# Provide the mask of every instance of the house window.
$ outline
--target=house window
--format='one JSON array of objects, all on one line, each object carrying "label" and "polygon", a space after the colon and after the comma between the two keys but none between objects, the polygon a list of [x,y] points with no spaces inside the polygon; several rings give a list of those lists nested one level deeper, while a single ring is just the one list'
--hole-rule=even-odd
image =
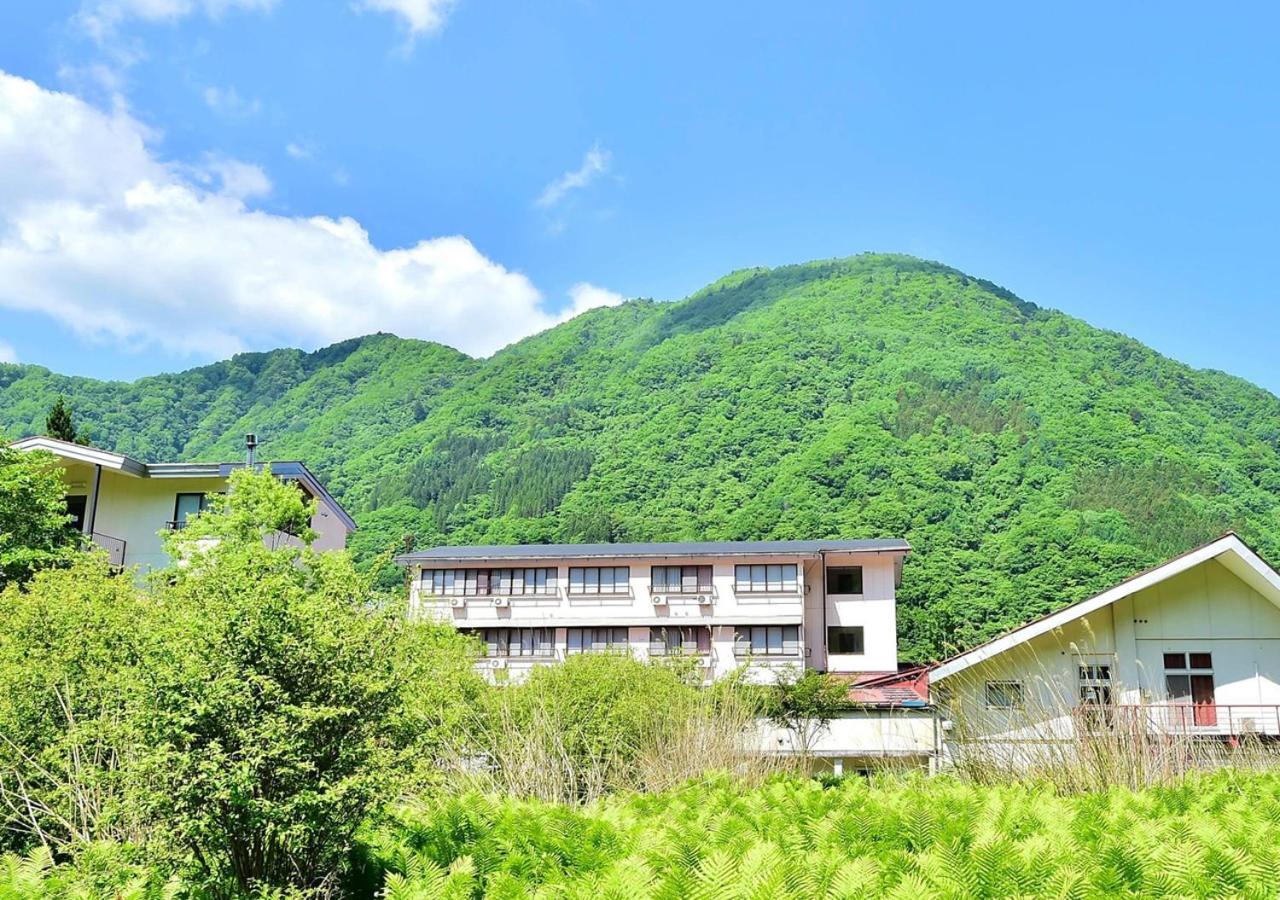
[{"label": "house window", "polygon": [[800,656],[799,625],[752,625],[735,627],[734,652],[737,656]]},{"label": "house window", "polygon": [[988,708],[997,709],[1021,709],[1023,705],[1023,687],[1020,681],[1005,680],[1007,681],[986,681],[986,704]]},{"label": "house window", "polygon": [[486,648],[486,657],[550,657],[554,655],[554,629],[546,628],[494,628],[482,630],[481,636]]},{"label": "house window", "polygon": [[710,652],[710,629],[705,626],[681,626],[677,627],[650,627],[649,652],[651,656],[665,656],[685,654],[706,654]]},{"label": "house window", "polygon": [[87,505],[87,495],[67,495],[65,499],[66,512],[70,519],[67,523],[66,528],[82,532],[85,528]]},{"label": "house window", "polygon": [[651,579],[650,590],[654,593],[710,593],[712,589],[712,567],[708,565],[691,565],[687,566],[651,566]]},{"label": "house window", "polygon": [[750,593],[771,593],[796,592],[798,583],[796,564],[735,565],[735,592]]},{"label": "house window", "polygon": [[861,595],[863,591],[863,571],[861,566],[854,567],[832,567],[827,569],[826,588],[827,594],[848,595]]},{"label": "house window", "polygon": [[864,628],[860,626],[833,626],[828,628],[828,652],[832,654],[845,654],[856,655],[864,653]]},{"label": "house window", "polygon": [[1110,663],[1085,662],[1081,660],[1077,666],[1081,718],[1085,726],[1095,729],[1112,726],[1114,719],[1112,680],[1112,667]]},{"label": "house window", "polygon": [[1212,655],[1208,653],[1179,651],[1163,653],[1166,689],[1174,718],[1173,724],[1203,726],[1213,726],[1217,724],[1217,716]]},{"label": "house window", "polygon": [[624,652],[628,650],[628,629],[624,627],[596,627],[592,628],[567,628],[567,653],[572,654],[592,652]]},{"label": "house window", "polygon": [[548,595],[556,593],[557,577],[556,568],[508,568],[504,569],[423,569],[422,574],[422,586],[424,591],[437,596],[494,596]]},{"label": "house window", "polygon": [[202,512],[207,507],[207,495],[203,493],[179,493],[176,495],[174,516],[170,524],[171,529],[182,529],[188,522],[189,518]]},{"label": "house window", "polygon": [[582,595],[623,594],[629,593],[629,567],[570,567],[569,572],[569,593]]}]

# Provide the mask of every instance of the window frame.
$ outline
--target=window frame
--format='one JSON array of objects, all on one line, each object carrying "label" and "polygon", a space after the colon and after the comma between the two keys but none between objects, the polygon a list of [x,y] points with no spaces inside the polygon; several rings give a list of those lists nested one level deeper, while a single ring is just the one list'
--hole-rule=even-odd
[{"label": "window frame", "polygon": [[[557,567],[456,568],[422,568],[418,586],[430,596],[445,597],[545,597],[558,595],[559,580]],[[516,590],[516,572],[520,573],[520,591]],[[531,572],[533,577],[531,591],[529,577]],[[439,584],[437,589],[437,572]]]},{"label": "window frame", "polygon": [[[649,627],[649,656],[667,657],[690,656],[705,656],[711,654],[711,631],[709,625],[658,625]],[[679,640],[673,644],[670,639],[672,632],[675,632]],[[685,640],[686,631],[692,636],[692,640]]]},{"label": "window frame", "polygon": [[[989,710],[1021,710],[1025,708],[1025,694],[1023,682],[1017,679],[996,679],[986,681],[984,689],[984,705]],[[992,703],[993,688],[998,688],[1007,691],[1014,690],[1006,695],[1010,697],[1010,702],[1002,704]]]},{"label": "window frame", "polygon": [[[734,594],[798,594],[800,587],[800,572],[798,563],[747,563],[734,565]],[[777,569],[777,581],[772,579]],[[757,581],[756,575],[762,576]],[[744,570],[747,577],[744,581]]]},{"label": "window frame", "polygon": [[[848,566],[827,566],[826,571],[826,579],[825,588],[827,596],[863,596],[865,591],[865,574],[863,565],[852,565]],[[832,591],[832,576],[856,571],[856,591]]]},{"label": "window frame", "polygon": [[[569,566],[566,593],[570,596],[622,596],[631,594],[630,575],[630,565],[625,566]],[[610,574],[610,589],[605,591],[602,575],[607,570]],[[579,573],[579,587],[575,589],[575,573]],[[620,581],[618,573],[622,573]]]},{"label": "window frame", "polygon": [[[566,656],[590,653],[609,653],[630,652],[629,628],[625,626],[574,626],[566,629]],[[596,637],[605,636],[605,641],[597,641]],[[575,647],[575,632],[578,639]],[[587,637],[592,638],[588,643]]]},{"label": "window frame", "polygon": [[[541,659],[554,658],[556,654],[555,639],[555,629],[550,627],[489,627],[477,630],[478,636],[485,648],[485,658],[518,659]],[[528,652],[524,652],[526,635],[529,639]],[[515,653],[510,652],[513,644],[521,650]],[[493,647],[497,652],[490,652]],[[490,641],[491,634],[495,640]]]},{"label": "window frame", "polygon": [[[828,655],[852,656],[862,656],[866,655],[865,626],[859,625],[851,626],[829,625],[827,629],[827,649]],[[854,651],[833,650],[834,644],[832,637],[834,632],[845,632],[856,633],[858,649]]]},{"label": "window frame", "polygon": [[[734,626],[733,652],[735,657],[756,657],[786,659],[796,659],[802,657],[803,651],[801,630],[798,624],[773,624],[751,624]],[[787,646],[795,646],[794,652],[787,652]],[[776,652],[770,648],[777,646]],[[756,649],[759,644],[763,649]]]},{"label": "window frame", "polygon": [[[714,592],[714,569],[712,565],[696,564],[682,564],[680,565],[651,565],[649,589],[651,594],[707,594]],[[662,580],[661,585],[656,577],[662,571]],[[673,571],[676,577],[673,587],[671,577]]]},{"label": "window frame", "polygon": [[[193,515],[199,515],[208,507],[208,492],[192,492],[176,492],[173,517],[169,524],[172,530],[177,530],[185,527],[189,518]],[[188,512],[185,517],[180,518],[180,509],[184,497],[199,497],[198,507],[194,513]]]}]

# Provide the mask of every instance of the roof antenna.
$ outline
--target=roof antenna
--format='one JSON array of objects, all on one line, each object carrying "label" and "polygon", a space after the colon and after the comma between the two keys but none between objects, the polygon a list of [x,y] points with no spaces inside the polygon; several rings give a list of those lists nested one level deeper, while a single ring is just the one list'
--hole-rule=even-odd
[{"label": "roof antenna", "polygon": [[255,464],[255,453],[257,445],[256,435],[252,433],[245,434],[245,444],[247,459],[247,465],[252,468]]}]

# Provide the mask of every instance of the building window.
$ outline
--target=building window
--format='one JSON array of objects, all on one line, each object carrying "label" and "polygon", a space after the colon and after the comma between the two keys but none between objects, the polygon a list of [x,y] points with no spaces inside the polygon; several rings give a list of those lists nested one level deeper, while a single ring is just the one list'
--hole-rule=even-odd
[{"label": "building window", "polygon": [[1112,668],[1109,663],[1079,662],[1077,666],[1080,706],[1083,722],[1086,726],[1094,729],[1112,726],[1114,719],[1112,684]]},{"label": "building window", "polygon": [[505,569],[423,569],[421,582],[423,590],[435,596],[491,596],[496,595],[511,596],[555,594],[557,586],[557,572],[555,568],[509,568]]},{"label": "building window", "polygon": [[1022,709],[1024,700],[1023,695],[1023,686],[1021,681],[988,681],[985,686],[986,700],[986,707],[994,709]]},{"label": "building window", "polygon": [[861,595],[863,591],[863,570],[861,566],[853,567],[831,567],[827,569],[826,580],[826,594],[831,595]]},{"label": "building window", "polygon": [[734,654],[740,656],[800,656],[799,625],[753,625],[751,626],[739,626],[735,627]]},{"label": "building window", "polygon": [[1180,725],[1213,726],[1217,724],[1217,717],[1212,657],[1210,653],[1188,652],[1165,652],[1163,658],[1165,672],[1166,690],[1170,703],[1174,706],[1175,722]]},{"label": "building window", "polygon": [[675,626],[671,627],[650,627],[649,650],[650,656],[668,656],[684,654],[706,654],[710,652],[710,629],[705,626]]},{"label": "building window", "polygon": [[628,650],[628,629],[624,627],[596,627],[592,628],[567,628],[567,653],[572,654],[592,652],[624,652]]},{"label": "building window", "polygon": [[864,653],[864,628],[860,626],[833,626],[828,628],[828,653],[833,654],[845,654],[856,655]]},{"label": "building window", "polygon": [[569,593],[585,595],[614,594],[628,594],[630,589],[629,582],[630,576],[629,567],[570,567],[569,572]]},{"label": "building window", "polygon": [[651,592],[660,594],[669,593],[710,593],[712,589],[712,567],[708,565],[691,565],[687,566],[651,566]]},{"label": "building window", "polygon": [[70,519],[67,523],[66,527],[80,532],[84,531],[86,521],[87,503],[87,495],[67,495],[65,499],[66,512]]},{"label": "building window", "polygon": [[554,628],[494,628],[483,630],[480,634],[486,648],[486,657],[554,657]]},{"label": "building window", "polygon": [[746,593],[772,593],[795,592],[798,587],[797,565],[793,564],[773,564],[763,565],[735,565],[735,592]]},{"label": "building window", "polygon": [[187,524],[189,519],[203,511],[207,505],[207,495],[203,493],[177,493],[175,503],[175,510],[173,520],[169,523],[171,529],[181,529]]}]

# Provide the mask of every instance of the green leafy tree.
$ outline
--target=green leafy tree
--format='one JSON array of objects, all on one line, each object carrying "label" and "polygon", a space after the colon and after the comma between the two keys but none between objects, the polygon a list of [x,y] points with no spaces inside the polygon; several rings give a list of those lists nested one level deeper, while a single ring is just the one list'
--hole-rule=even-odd
[{"label": "green leafy tree", "polygon": [[848,705],[846,684],[826,674],[809,668],[801,672],[792,667],[779,672],[777,684],[766,690],[763,707],[766,715],[773,724],[790,732],[793,736],[797,752],[806,760],[811,757],[815,742],[829,727],[831,720]]},{"label": "green leafy tree", "polygon": [[46,417],[45,430],[46,435],[53,438],[73,443],[83,443],[73,422],[71,411],[67,406],[63,397],[59,396]]},{"label": "green leafy tree", "polygon": [[[199,881],[215,893],[252,892],[284,887],[315,889],[335,877],[351,847],[353,835],[367,814],[399,789],[406,761],[404,749],[421,717],[410,701],[424,668],[407,664],[434,634],[405,617],[403,608],[373,593],[369,575],[358,573],[345,553],[315,553],[306,546],[311,508],[294,487],[248,468],[232,474],[228,495],[167,541],[169,554],[181,562],[154,581],[164,621],[153,633],[145,730],[150,748],[149,779],[156,788],[147,801],[169,848],[189,859]],[[274,540],[281,529],[293,530],[301,539]]]},{"label": "green leafy tree", "polygon": [[11,583],[25,583],[37,570],[66,563],[79,545],[81,538],[70,526],[65,501],[65,489],[60,468],[52,456],[42,452],[25,452],[0,445],[0,588]]},{"label": "green leafy tree", "polygon": [[0,841],[16,849],[38,844],[64,851],[101,839],[136,840],[146,831],[129,805],[129,769],[140,753],[136,722],[139,716],[142,646],[153,608],[131,578],[115,576],[102,554],[77,554],[67,566],[38,572],[24,587],[12,583],[0,593]]}]

